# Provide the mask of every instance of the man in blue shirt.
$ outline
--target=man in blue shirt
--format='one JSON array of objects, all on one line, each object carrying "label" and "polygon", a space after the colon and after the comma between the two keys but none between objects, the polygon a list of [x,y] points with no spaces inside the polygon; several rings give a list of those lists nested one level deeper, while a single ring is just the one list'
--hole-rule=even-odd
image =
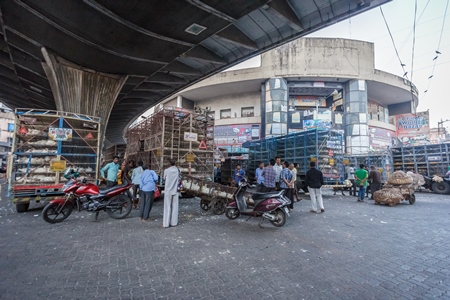
[{"label": "man in blue shirt", "polygon": [[117,177],[120,165],[119,164],[119,157],[114,155],[113,160],[113,161],[104,166],[100,171],[101,177],[104,177],[106,171],[107,173],[106,177],[107,181],[107,188],[110,188],[117,184]]},{"label": "man in blue shirt", "polygon": [[264,170],[264,166],[263,162],[260,161],[258,164],[259,167],[257,168],[255,172],[255,176],[257,181],[258,189],[258,191],[262,191],[262,190],[264,186],[264,177],[262,174]]},{"label": "man in blue shirt", "polygon": [[244,178],[245,178],[245,171],[241,169],[241,165],[239,164],[237,164],[236,169],[234,173],[234,178],[236,185],[237,186],[240,180]]},{"label": "man in blue shirt", "polygon": [[158,175],[152,170],[150,165],[149,168],[143,172],[140,178],[140,185],[139,183],[140,190],[140,205],[139,209],[141,221],[142,220],[150,221],[149,216],[150,212],[152,208],[154,198],[154,194],[156,187],[156,183],[158,180]]}]

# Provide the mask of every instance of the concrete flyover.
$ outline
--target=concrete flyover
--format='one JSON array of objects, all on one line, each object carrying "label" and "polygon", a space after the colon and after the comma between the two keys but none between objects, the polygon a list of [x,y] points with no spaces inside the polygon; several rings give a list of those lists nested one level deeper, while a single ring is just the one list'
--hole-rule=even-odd
[{"label": "concrete flyover", "polygon": [[96,115],[103,119],[107,140],[112,143],[123,143],[123,130],[141,113],[178,91],[208,76],[265,51],[329,25],[386,3],[391,0],[266,0],[214,1],[210,0],[122,1],[95,0],[73,1],[40,0],[3,0],[0,4],[0,101],[13,108],[49,109]]}]

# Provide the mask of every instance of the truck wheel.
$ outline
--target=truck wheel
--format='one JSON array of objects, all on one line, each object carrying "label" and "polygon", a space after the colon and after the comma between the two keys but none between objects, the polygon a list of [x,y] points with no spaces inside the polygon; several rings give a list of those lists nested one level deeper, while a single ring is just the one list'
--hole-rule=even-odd
[{"label": "truck wheel", "polygon": [[25,212],[27,211],[29,207],[29,203],[20,203],[16,204],[16,211],[19,213]]},{"label": "truck wheel", "polygon": [[440,194],[446,194],[450,193],[450,185],[446,182],[434,182],[432,185],[432,189],[435,193]]}]

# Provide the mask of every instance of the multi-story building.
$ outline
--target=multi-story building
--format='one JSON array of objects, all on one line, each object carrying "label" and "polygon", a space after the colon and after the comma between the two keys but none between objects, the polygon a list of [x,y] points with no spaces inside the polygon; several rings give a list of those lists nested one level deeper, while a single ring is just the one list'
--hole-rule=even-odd
[{"label": "multi-story building", "polygon": [[8,154],[11,150],[13,133],[14,129],[14,114],[11,109],[8,108],[1,103],[0,104],[0,168],[2,163],[5,163]]},{"label": "multi-story building", "polygon": [[315,38],[301,38],[261,55],[261,64],[256,67],[222,72],[187,88],[168,100],[164,105],[188,108],[199,107],[210,110],[215,119],[215,138],[217,146],[227,148],[232,152],[245,152],[239,146],[247,140],[282,135],[311,128],[323,128],[341,130],[345,133],[346,153],[350,155],[366,154],[370,151],[384,150],[395,143],[396,132],[395,115],[415,114],[418,103],[418,94],[414,84],[403,78],[374,68],[374,45],[368,42],[343,39]]}]

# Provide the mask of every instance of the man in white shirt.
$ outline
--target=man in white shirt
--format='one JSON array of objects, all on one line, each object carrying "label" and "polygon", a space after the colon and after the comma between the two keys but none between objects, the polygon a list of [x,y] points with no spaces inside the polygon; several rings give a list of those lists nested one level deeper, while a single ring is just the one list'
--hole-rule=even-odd
[{"label": "man in white shirt", "polygon": [[356,191],[355,177],[354,174],[355,173],[354,164],[351,164],[348,169],[348,174],[347,178],[352,184],[352,186],[350,188],[350,196],[357,196]]},{"label": "man in white shirt", "polygon": [[274,164],[273,168],[275,171],[276,175],[275,179],[276,187],[277,190],[280,190],[280,176],[283,169],[283,166],[281,165],[281,161],[280,157],[276,157],[275,160],[275,166]]},{"label": "man in white shirt", "polygon": [[163,223],[163,227],[167,228],[170,226],[177,226],[178,222],[178,200],[179,202],[178,188],[180,172],[176,166],[176,162],[174,159],[170,159],[170,167],[164,170],[164,177],[165,181],[164,190],[164,204]]}]

